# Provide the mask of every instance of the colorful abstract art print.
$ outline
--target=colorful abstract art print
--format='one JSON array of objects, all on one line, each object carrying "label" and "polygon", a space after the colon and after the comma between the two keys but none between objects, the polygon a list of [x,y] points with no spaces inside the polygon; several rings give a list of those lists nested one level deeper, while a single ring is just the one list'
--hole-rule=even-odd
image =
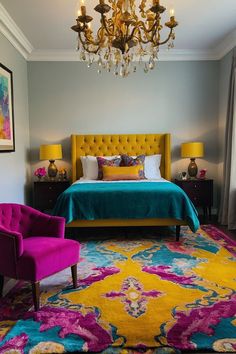
[{"label": "colorful abstract art print", "polygon": [[15,151],[14,134],[14,122],[13,101],[13,88],[12,75],[12,71],[0,63],[0,152],[8,152]]}]

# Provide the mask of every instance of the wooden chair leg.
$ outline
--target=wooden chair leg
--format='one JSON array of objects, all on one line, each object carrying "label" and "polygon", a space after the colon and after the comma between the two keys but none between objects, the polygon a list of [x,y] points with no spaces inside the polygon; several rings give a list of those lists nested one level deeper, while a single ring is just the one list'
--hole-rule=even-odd
[{"label": "wooden chair leg", "polygon": [[77,264],[76,264],[71,267],[71,271],[73,282],[73,288],[76,289],[77,287]]},{"label": "wooden chair leg", "polygon": [[4,283],[4,276],[2,275],[0,275],[0,299],[3,295],[3,291]]},{"label": "wooden chair leg", "polygon": [[33,300],[35,311],[38,311],[39,307],[40,290],[40,282],[32,282],[32,286]]},{"label": "wooden chair leg", "polygon": [[176,241],[178,242],[180,237],[180,233],[181,227],[180,225],[176,225]]}]

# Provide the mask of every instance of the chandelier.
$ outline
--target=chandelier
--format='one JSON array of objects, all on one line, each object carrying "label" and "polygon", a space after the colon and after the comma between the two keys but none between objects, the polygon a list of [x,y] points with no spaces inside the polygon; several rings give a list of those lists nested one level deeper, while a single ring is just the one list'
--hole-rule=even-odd
[{"label": "chandelier", "polygon": [[173,8],[170,11],[170,17],[169,21],[165,23],[169,33],[165,39],[160,38],[163,27],[161,23],[161,15],[166,11],[165,7],[161,5],[159,0],[152,0],[151,5],[148,0],[141,0],[139,7],[139,14],[137,14],[135,0],[107,0],[108,4],[103,0],[99,0],[99,4],[93,9],[101,15],[99,27],[94,35],[91,25],[93,18],[87,14],[84,0],[81,0],[81,9],[76,20],[76,24],[70,28],[78,33],[78,40],[77,49],[80,53],[80,59],[87,62],[87,66],[91,67],[92,63],[96,61],[98,66],[98,72],[100,75],[103,68],[109,72],[113,71],[115,76],[127,77],[132,72],[136,72],[138,67],[137,62],[142,66],[145,73],[153,69],[158,58],[159,46],[167,44],[169,49],[174,47],[174,41],[175,37],[174,28],[179,24],[175,19]]}]

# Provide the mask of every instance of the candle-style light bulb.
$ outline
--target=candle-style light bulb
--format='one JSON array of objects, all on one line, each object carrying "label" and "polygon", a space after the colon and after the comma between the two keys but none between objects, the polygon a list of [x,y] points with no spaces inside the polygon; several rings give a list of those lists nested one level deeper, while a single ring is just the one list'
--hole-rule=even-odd
[{"label": "candle-style light bulb", "polygon": [[170,17],[174,17],[175,16],[175,12],[174,8],[171,8],[170,11]]},{"label": "candle-style light bulb", "polygon": [[81,12],[82,16],[85,16],[86,15],[86,11],[85,0],[81,0]]},{"label": "candle-style light bulb", "polygon": [[78,17],[81,16],[81,10],[79,8],[77,11],[77,15]]}]

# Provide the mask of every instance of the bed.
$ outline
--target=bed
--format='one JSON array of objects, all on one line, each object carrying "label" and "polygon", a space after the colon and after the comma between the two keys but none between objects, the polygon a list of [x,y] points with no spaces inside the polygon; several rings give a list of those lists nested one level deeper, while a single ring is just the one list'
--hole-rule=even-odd
[{"label": "bed", "polygon": [[[132,134],[130,135],[71,135],[72,176],[72,183],[74,183],[69,189],[62,194],[57,203],[54,212],[57,215],[65,216],[67,219],[67,227],[85,227],[128,226],[176,226],[176,239],[179,240],[180,228],[181,225],[189,225],[194,232],[199,225],[196,212],[190,201],[180,188],[169,182],[171,177],[171,149],[170,134]],[[88,183],[78,183],[78,187],[74,182],[78,181],[83,175],[81,161],[80,157],[88,155],[99,156],[111,156],[125,154],[132,156],[144,154],[149,155],[162,154],[160,168],[161,174],[171,191],[166,194],[172,194],[172,189],[177,189],[182,199],[186,200],[188,210],[187,217],[181,217],[182,213],[173,218],[165,213],[160,213],[166,217],[154,217],[152,212],[147,218],[140,215],[120,217],[120,213],[114,218],[110,215],[103,219],[100,214],[98,218],[91,216],[85,216],[78,212],[79,218],[76,218],[76,213],[72,213],[69,217],[69,213],[67,210],[69,204],[72,210],[79,207],[75,197],[75,191],[83,192],[85,204],[91,194],[91,188],[95,188],[95,193],[101,193],[101,188],[105,188],[109,192],[115,188],[117,194],[123,186],[129,190],[131,185],[134,190],[138,188],[143,192],[143,189],[151,189],[150,195],[154,196],[156,183],[149,183],[144,184],[135,182],[128,185],[125,181],[112,185],[106,182],[100,183],[94,183],[94,187]],[[164,180],[159,186],[162,185],[162,189],[165,190]],[[191,225],[189,219],[189,212],[191,215]],[[68,198],[68,204],[65,203]],[[80,199],[83,199],[82,194]],[[106,186],[102,187],[105,183]]]}]

